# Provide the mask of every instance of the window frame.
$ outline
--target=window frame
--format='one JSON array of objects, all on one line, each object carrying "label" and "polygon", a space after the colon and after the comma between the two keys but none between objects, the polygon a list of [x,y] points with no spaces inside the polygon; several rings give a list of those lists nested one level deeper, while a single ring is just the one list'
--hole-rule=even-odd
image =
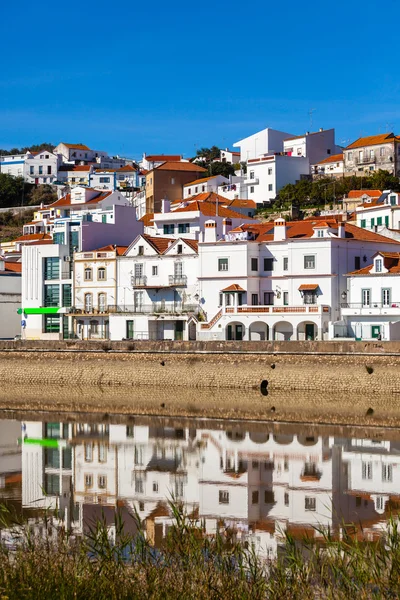
[{"label": "window frame", "polygon": [[[316,255],[314,254],[310,254],[308,255],[303,255],[304,259],[304,263],[303,261],[304,266],[304,270],[315,270],[316,266]],[[311,265],[312,262],[312,266],[307,266],[308,261]]]},{"label": "window frame", "polygon": [[[228,272],[229,270],[229,258],[227,257],[219,257],[218,260],[218,272]],[[226,265],[226,267],[222,268],[221,269],[222,265]]]}]

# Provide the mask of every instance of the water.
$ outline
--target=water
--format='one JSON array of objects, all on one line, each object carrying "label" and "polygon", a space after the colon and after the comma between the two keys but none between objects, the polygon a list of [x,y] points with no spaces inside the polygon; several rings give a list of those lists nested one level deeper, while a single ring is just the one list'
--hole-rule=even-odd
[{"label": "water", "polygon": [[[58,508],[53,527],[66,526],[78,535],[84,532],[90,522],[104,514],[112,536],[114,514],[117,507],[127,516],[136,508],[143,523],[146,535],[158,547],[172,522],[168,501],[173,497],[184,503],[189,513],[204,524],[207,534],[214,534],[218,528],[231,528],[238,540],[254,545],[263,557],[277,556],[285,531],[301,538],[304,534],[316,538],[321,535],[316,528],[329,527],[338,537],[344,524],[354,523],[362,527],[367,539],[375,539],[384,531],[388,515],[399,512],[400,505],[400,432],[393,430],[333,427],[138,417],[128,419],[105,416],[104,422],[91,421],[97,417],[70,415],[70,422],[58,421],[52,415],[45,421],[34,420],[34,414],[20,414],[21,420],[0,420],[0,500],[27,519],[32,529],[41,533],[43,508]],[[1,538],[12,545],[12,533],[3,526]]]}]

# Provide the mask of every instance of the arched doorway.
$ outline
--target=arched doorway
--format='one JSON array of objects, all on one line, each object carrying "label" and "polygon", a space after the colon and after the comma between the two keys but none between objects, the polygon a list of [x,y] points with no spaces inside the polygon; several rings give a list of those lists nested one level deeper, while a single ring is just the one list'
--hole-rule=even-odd
[{"label": "arched doorway", "polygon": [[269,435],[268,433],[256,432],[250,432],[249,434],[250,440],[254,442],[254,443],[261,444],[267,443],[269,439]]},{"label": "arched doorway", "polygon": [[316,339],[318,331],[318,326],[314,322],[308,321],[304,321],[299,324],[297,328],[297,340],[308,340],[312,341]]},{"label": "arched doorway", "polygon": [[274,340],[279,341],[290,341],[293,337],[293,326],[288,321],[282,321],[275,324],[274,329]]},{"label": "arched doorway", "polygon": [[269,339],[269,326],[265,323],[261,321],[255,321],[250,325],[249,330],[249,339],[253,341],[264,341]]},{"label": "arched doorway", "polygon": [[245,327],[242,323],[238,322],[230,322],[226,327],[226,334],[225,339],[231,341],[240,341],[244,339],[245,331]]}]

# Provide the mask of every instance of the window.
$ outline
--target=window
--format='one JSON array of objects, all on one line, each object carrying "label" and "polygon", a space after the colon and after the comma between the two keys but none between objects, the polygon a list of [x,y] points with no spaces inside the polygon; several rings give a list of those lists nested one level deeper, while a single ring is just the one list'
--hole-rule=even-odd
[{"label": "window", "polygon": [[317,237],[322,238],[324,237],[324,230],[320,229],[318,230],[317,231]]},{"label": "window", "polygon": [[64,233],[62,232],[60,233],[54,233],[53,236],[53,243],[56,244],[64,244]]},{"label": "window", "polygon": [[382,481],[385,482],[392,482],[393,480],[393,469],[391,464],[382,464]]},{"label": "window", "polygon": [[138,254],[139,256],[143,256],[144,254],[144,247],[143,245],[139,245],[138,248]]},{"label": "window", "polygon": [[353,154],[352,152],[348,152],[348,153],[347,157],[349,161],[352,161],[353,159]]},{"label": "window", "polygon": [[288,257],[284,257],[283,260],[283,270],[286,271],[288,270]]},{"label": "window", "polygon": [[60,423],[52,423],[48,422],[50,423],[45,423],[45,428],[44,437],[47,438],[56,439],[60,439],[61,435],[60,434]]},{"label": "window", "polygon": [[58,449],[59,448],[45,448],[45,467],[55,468],[59,468],[60,466],[60,453]]},{"label": "window", "polygon": [[273,271],[274,269],[274,259],[272,258],[264,258],[264,271]]},{"label": "window", "polygon": [[372,478],[372,463],[371,461],[365,462],[367,461],[363,461],[362,464],[362,479],[365,480],[371,480]]},{"label": "window", "polygon": [[107,307],[106,298],[106,294],[103,292],[98,294],[98,308],[100,312],[105,312]]},{"label": "window", "polygon": [[250,176],[249,174],[250,179],[254,179],[255,178],[254,173],[254,171],[250,171]]},{"label": "window", "polygon": [[304,269],[315,269],[315,256],[313,255],[305,255],[304,258]]},{"label": "window", "polygon": [[228,258],[219,258],[218,261],[218,271],[228,271]]},{"label": "window", "polygon": [[375,156],[375,152],[374,149],[371,149],[370,152],[370,160],[374,160]]},{"label": "window", "polygon": [[144,493],[144,483],[143,479],[139,478],[135,478],[135,493],[142,494]]},{"label": "window", "polygon": [[243,294],[239,292],[237,295],[237,298],[238,306],[242,306],[243,302]]},{"label": "window", "polygon": [[289,293],[286,291],[284,291],[283,294],[283,303],[286,307],[289,303]]},{"label": "window", "polygon": [[377,220],[377,225],[380,226],[382,225],[382,217],[378,217]]},{"label": "window", "polygon": [[50,165],[48,166],[47,167],[47,174],[50,175],[51,175],[52,171],[52,167]]},{"label": "window", "polygon": [[305,510],[308,511],[315,511],[316,509],[316,498],[314,497],[306,497],[305,500]]},{"label": "window", "polygon": [[223,293],[220,293],[219,296],[219,306],[222,306],[223,304]]},{"label": "window", "polygon": [[264,305],[270,306],[274,305],[274,292],[264,292]]},{"label": "window", "polygon": [[391,302],[391,289],[387,288],[383,288],[382,291],[382,305],[385,307],[389,307]]},{"label": "window", "polygon": [[191,232],[190,231],[190,224],[186,223],[182,223],[178,224],[178,233],[182,234]]},{"label": "window", "polygon": [[134,270],[134,275],[135,279],[139,279],[143,277],[144,270],[144,266],[143,263],[135,263]]},{"label": "window", "polygon": [[97,279],[100,280],[106,280],[106,269],[102,267],[98,269],[97,275]]},{"label": "window", "polygon": [[251,258],[251,271],[258,271],[258,259],[256,258]]},{"label": "window", "polygon": [[359,256],[355,256],[354,261],[354,268],[355,270],[359,270],[361,267],[361,257]]},{"label": "window", "polygon": [[367,220],[363,219],[361,221],[361,228],[366,228],[366,221]]},{"label": "window", "polygon": [[158,274],[158,266],[153,265],[152,268],[152,276],[157,276]]},{"label": "window", "polygon": [[315,290],[304,290],[303,293],[303,304],[307,305],[316,304],[317,299],[317,295]]},{"label": "window", "polygon": [[110,177],[100,177],[99,180],[100,183],[110,183]]},{"label": "window", "polygon": [[264,503],[267,504],[273,504],[275,500],[274,497],[274,492],[271,490],[265,490],[264,493]]},{"label": "window", "polygon": [[382,259],[376,259],[375,262],[375,271],[378,273],[382,272]]},{"label": "window", "polygon": [[41,164],[39,167],[39,175],[43,175],[43,167]]},{"label": "window", "polygon": [[252,469],[254,470],[258,470],[259,468],[259,461],[253,460],[252,463]]},{"label": "window", "polygon": [[367,289],[363,289],[361,292],[362,296],[362,303],[363,307],[369,307],[370,305],[371,290]]},{"label": "window", "polygon": [[60,263],[59,258],[55,257],[49,257],[44,259],[44,263],[45,279],[48,280],[59,279],[59,270],[60,272],[59,265]]},{"label": "window", "polygon": [[98,485],[99,489],[106,489],[107,485],[107,477],[104,475],[99,475],[98,478]]},{"label": "window", "polygon": [[126,323],[126,338],[129,339],[133,339],[134,335],[134,321],[132,320],[127,320]]},{"label": "window", "polygon": [[191,195],[191,188],[188,189],[188,194]]},{"label": "window", "polygon": [[45,493],[48,495],[54,496],[60,494],[60,479],[59,475],[55,474],[47,474],[46,472],[45,477],[44,485]]},{"label": "window", "polygon": [[224,490],[220,490],[219,493],[219,504],[229,504],[229,492]]},{"label": "window", "polygon": [[86,293],[84,297],[84,308],[85,312],[91,312],[92,310],[93,305],[92,298],[92,294],[88,293]]},{"label": "window", "polygon": [[163,229],[164,235],[172,235],[174,234],[175,226],[174,224],[164,224]]},{"label": "window", "polygon": [[87,488],[91,488],[93,485],[93,478],[92,474],[85,474],[85,487]]},{"label": "window", "polygon": [[284,504],[285,506],[289,506],[289,495],[286,491],[284,495]]},{"label": "window", "polygon": [[87,462],[92,462],[93,458],[93,444],[91,443],[85,443],[84,446],[84,460]]},{"label": "window", "polygon": [[392,206],[396,205],[396,197],[397,196],[393,195],[391,196],[390,197],[390,203]]},{"label": "window", "polygon": [[387,214],[385,217],[385,227],[389,227],[389,217]]},{"label": "window", "polygon": [[84,280],[87,281],[92,281],[92,269],[88,267],[89,268],[85,268],[84,273]]},{"label": "window", "polygon": [[380,156],[383,157],[384,157],[386,152],[386,148],[385,147],[381,147],[380,150]]},{"label": "window", "polygon": [[32,166],[30,166],[30,175],[33,175],[34,173],[34,167]]},{"label": "window", "polygon": [[72,288],[71,284],[63,284],[62,287],[62,306],[65,307],[71,307],[72,305]]},{"label": "window", "polygon": [[153,482],[152,488],[153,490],[153,492],[157,493],[159,489],[158,482]]},{"label": "window", "polygon": [[259,502],[259,492],[257,491],[253,491],[252,494],[252,504],[258,504]]},{"label": "window", "polygon": [[273,172],[272,168],[268,168],[268,175],[272,175],[272,170]]},{"label": "window", "polygon": [[268,184],[268,191],[272,191],[273,189],[273,184]]},{"label": "window", "polygon": [[143,461],[144,459],[143,454],[144,454],[142,446],[135,446],[134,451],[134,464],[137,466],[143,466]]},{"label": "window", "polygon": [[183,250],[183,246],[182,244],[178,244],[177,247],[177,254],[182,254]]},{"label": "window", "polygon": [[58,307],[60,300],[60,285],[45,285],[44,292],[44,307]]},{"label": "window", "polygon": [[174,278],[179,280],[183,278],[183,263],[179,261],[178,261],[174,263]]},{"label": "window", "polygon": [[90,333],[96,335],[99,333],[99,321],[95,320],[91,320],[89,324],[90,326]]},{"label": "window", "polygon": [[62,448],[62,468],[67,470],[72,468],[72,447]]},{"label": "window", "polygon": [[127,426],[126,429],[126,437],[129,438],[134,438],[134,426]]},{"label": "window", "polygon": [[253,195],[254,191],[254,186],[250,186],[250,193],[252,193]]},{"label": "window", "polygon": [[258,306],[259,303],[258,294],[253,294],[251,295],[252,305],[254,306]]}]

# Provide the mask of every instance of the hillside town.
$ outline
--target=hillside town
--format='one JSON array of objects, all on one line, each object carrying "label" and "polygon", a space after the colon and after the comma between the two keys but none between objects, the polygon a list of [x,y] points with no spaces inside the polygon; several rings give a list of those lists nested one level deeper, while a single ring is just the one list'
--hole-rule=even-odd
[{"label": "hillside town", "polygon": [[[33,207],[33,219],[24,223],[19,236],[0,242],[0,339],[47,340],[208,340],[247,341],[368,340],[391,341],[400,339],[400,189],[370,189],[366,183],[374,174],[385,173],[397,182],[400,175],[400,136],[390,133],[362,137],[343,147],[336,144],[334,128],[297,135],[267,128],[207,157],[143,153],[140,160],[110,155],[81,143],[60,143],[53,149],[0,156],[0,172],[36,187],[50,186],[58,199]],[[328,178],[334,187],[347,176],[357,178],[361,185],[312,214],[301,214],[293,202],[289,213],[279,209],[277,198],[285,186]]]}]

